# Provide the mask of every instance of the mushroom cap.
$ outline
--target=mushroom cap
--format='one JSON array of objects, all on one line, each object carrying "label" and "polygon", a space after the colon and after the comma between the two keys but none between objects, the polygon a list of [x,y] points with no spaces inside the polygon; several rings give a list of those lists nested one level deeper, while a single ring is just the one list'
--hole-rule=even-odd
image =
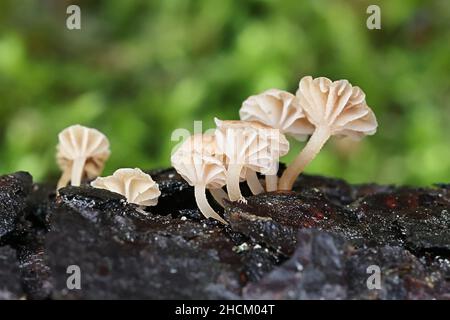
[{"label": "mushroom cap", "polygon": [[155,206],[161,193],[157,184],[151,177],[151,176],[143,172],[137,168],[133,169],[129,168],[123,168],[115,171],[112,176],[104,177],[100,177],[90,183],[95,188],[105,189],[123,195],[127,200],[127,202],[143,206]]},{"label": "mushroom cap", "polygon": [[196,152],[187,153],[179,152],[181,148],[171,156],[171,161],[172,165],[175,169],[191,186],[202,185],[209,189],[217,189],[223,187],[226,183],[225,167],[222,161],[212,156]]},{"label": "mushroom cap", "polygon": [[228,165],[238,164],[264,174],[275,174],[278,166],[278,158],[288,153],[289,147],[289,143],[283,134],[277,129],[271,128],[258,122],[250,121],[223,121],[215,118],[217,128],[215,132],[217,148],[217,152],[226,156]]},{"label": "mushroom cap", "polygon": [[103,171],[104,164],[110,155],[109,142],[106,136],[98,130],[78,125],[73,125],[60,132],[58,136],[59,142],[57,146],[57,154],[56,156],[59,167],[64,170],[71,166],[74,159],[81,158],[85,158],[86,160],[84,170],[89,179],[96,177]]},{"label": "mushroom cap", "polygon": [[365,100],[365,94],[359,87],[353,86],[346,80],[331,81],[330,79],[323,77],[313,79],[310,75],[300,80],[299,87],[296,94],[299,99],[302,108],[309,121],[316,126],[325,126],[330,128],[332,135],[348,136],[355,139],[359,139],[366,135],[371,135],[375,133],[377,128],[377,121],[373,112],[367,104]]},{"label": "mushroom cap", "polygon": [[211,156],[216,156],[217,152],[216,144],[214,135],[210,134],[205,134],[197,133],[192,135],[185,140],[173,154],[179,156],[183,154],[190,154],[194,152]]},{"label": "mushroom cap", "polygon": [[225,168],[223,164],[224,156],[217,154],[215,136],[210,134],[194,134],[185,140],[179,148],[172,154],[171,161],[173,166],[180,175],[192,186],[202,184],[210,189],[221,188],[225,183]]},{"label": "mushroom cap", "polygon": [[243,102],[242,106],[239,112],[241,120],[248,121],[256,121],[273,128],[279,129],[283,133],[291,136],[298,140],[305,140],[307,136],[314,132],[314,127],[307,119],[300,105],[297,97],[289,92],[277,89],[269,89],[257,95],[251,96]]}]

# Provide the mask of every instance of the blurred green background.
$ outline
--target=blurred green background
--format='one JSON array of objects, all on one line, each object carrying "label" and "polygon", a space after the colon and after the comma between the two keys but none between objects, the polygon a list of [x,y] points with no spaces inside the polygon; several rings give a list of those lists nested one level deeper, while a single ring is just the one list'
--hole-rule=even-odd
[{"label": "blurred green background", "polygon": [[[406,183],[423,185],[450,181],[450,1],[414,1],[400,0],[378,1],[297,0],[285,1],[174,0],[154,1],[132,0],[77,1],[47,0],[0,0],[0,174],[22,169],[31,172],[36,180],[54,179],[59,173],[54,158],[58,132],[69,125],[77,123],[98,128],[110,138],[113,152],[104,173],[109,174],[119,167],[155,168],[169,165],[170,151],[176,143],[170,141],[172,130],[182,127],[192,130],[194,120],[204,120],[204,130],[213,126],[213,117],[237,119],[239,106],[246,97],[272,87],[295,91],[302,75],[326,76],[332,79],[346,78],[363,89],[379,121],[378,133],[355,144],[345,140],[331,141],[306,171],[344,178],[352,182]],[[81,30],[67,30],[66,25],[66,7],[77,3],[81,8]],[[366,9],[371,3],[381,6],[382,30],[368,30]],[[295,143],[291,158],[301,147],[302,143]]]}]

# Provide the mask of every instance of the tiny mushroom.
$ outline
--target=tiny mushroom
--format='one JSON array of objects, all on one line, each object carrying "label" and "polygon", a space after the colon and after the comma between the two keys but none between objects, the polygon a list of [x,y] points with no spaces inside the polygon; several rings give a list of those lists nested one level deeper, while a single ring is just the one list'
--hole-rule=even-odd
[{"label": "tiny mushroom", "polygon": [[226,180],[224,163],[215,157],[208,155],[204,152],[198,152],[194,149],[190,149],[190,153],[185,151],[189,148],[184,148],[182,146],[172,154],[171,161],[172,165],[175,169],[188,183],[190,185],[194,187],[194,193],[197,205],[202,214],[207,218],[211,217],[227,225],[227,222],[209,205],[206,195],[206,189],[219,189],[224,187]]},{"label": "tiny mushroom", "polygon": [[[188,137],[179,147],[176,152],[176,157],[180,157],[181,154],[189,155],[195,152],[209,156],[214,157],[223,162],[223,156],[217,154],[217,151],[215,137],[213,134],[203,133],[197,133]],[[227,193],[221,188],[209,188],[208,190],[218,204],[224,207],[224,200],[229,200]]]},{"label": "tiny mushroom", "polygon": [[186,153],[191,154],[192,152],[196,152],[204,154],[211,156],[217,156],[215,138],[213,134],[201,133],[195,133],[184,140],[177,150],[177,152],[182,153]]},{"label": "tiny mushroom", "polygon": [[158,199],[161,194],[158,184],[147,174],[137,168],[133,169],[129,168],[123,168],[115,171],[112,176],[104,177],[99,177],[95,180],[91,182],[91,186],[97,188],[104,189],[123,195],[129,203],[137,204],[141,208],[148,206],[153,206],[157,205]]},{"label": "tiny mushroom", "polygon": [[279,186],[280,190],[291,190],[296,178],[313,159],[332,135],[343,136],[348,136],[355,139],[359,139],[367,135],[371,135],[375,133],[377,128],[377,123],[376,118],[373,112],[368,106],[365,100],[365,94],[359,87],[353,86],[346,80],[332,81],[324,77],[314,78],[308,76],[301,79],[296,95],[303,110],[309,122],[313,124],[315,129],[306,146],[299,154],[294,161],[287,168],[280,179]]},{"label": "tiny mushroom", "polygon": [[70,180],[72,186],[79,186],[83,177],[85,176],[90,179],[92,179],[100,175],[104,167],[104,163],[110,156],[109,142],[105,135],[96,129],[89,128],[79,125],[74,125],[65,129],[58,135],[59,141],[57,148],[57,162],[63,173],[57,185],[57,189],[64,187]]},{"label": "tiny mushroom", "polygon": [[274,129],[257,122],[249,121],[223,121],[216,118],[215,120],[217,127],[215,135],[218,153],[225,155],[227,166],[227,179],[226,183],[229,197],[231,201],[241,201],[245,202],[240,190],[239,183],[242,171],[246,170],[247,183],[254,194],[264,191],[256,175],[256,171],[266,175],[271,175],[276,174],[278,165],[279,157],[287,153],[289,148],[289,144],[285,137],[278,129]]},{"label": "tiny mushroom", "polygon": [[[314,130],[314,126],[308,121],[299,104],[299,99],[294,95],[286,91],[275,89],[269,89],[257,95],[251,96],[244,101],[239,112],[241,120],[248,121],[255,121],[276,129],[287,136],[291,136],[297,140],[304,141],[308,136],[312,134]],[[266,175],[266,191],[275,191],[278,187],[278,179],[276,175]]]}]

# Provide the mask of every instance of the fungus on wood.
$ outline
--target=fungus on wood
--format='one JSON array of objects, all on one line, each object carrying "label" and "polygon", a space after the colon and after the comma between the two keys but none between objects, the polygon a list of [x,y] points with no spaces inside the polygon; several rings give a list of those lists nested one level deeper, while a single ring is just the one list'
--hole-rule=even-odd
[{"label": "fungus on wood", "polygon": [[287,153],[289,148],[289,144],[285,137],[278,129],[274,129],[257,122],[247,121],[223,121],[216,118],[215,120],[217,127],[215,134],[217,147],[219,153],[225,155],[227,166],[227,179],[226,183],[227,187],[228,195],[231,201],[241,201],[246,202],[240,191],[239,183],[242,171],[246,170],[247,183],[254,194],[260,193],[264,191],[256,175],[256,171],[266,175],[271,175],[276,174],[278,166],[279,157]]},{"label": "fungus on wood", "polygon": [[137,168],[133,169],[129,168],[122,168],[115,171],[112,176],[104,177],[99,177],[90,183],[92,187],[103,189],[123,195],[129,203],[137,204],[140,208],[157,205],[158,199],[161,194],[158,184],[153,180],[151,176],[145,173],[141,170]]},{"label": "fungus on wood", "polygon": [[[299,104],[299,99],[294,95],[286,91],[275,89],[269,89],[257,95],[251,96],[244,101],[239,112],[240,119],[246,121],[254,121],[259,122],[272,128],[278,129],[287,136],[291,136],[299,141],[303,141],[314,132],[314,127],[307,119],[302,109]],[[266,175],[266,192],[274,191],[278,189],[278,179],[276,175]]]},{"label": "fungus on wood", "polygon": [[[224,161],[224,156],[217,153],[217,148],[214,134],[202,133],[197,133],[188,137],[179,147],[176,151],[178,158],[183,154],[189,155],[195,152],[216,158],[220,161]],[[221,188],[209,188],[208,190],[218,204],[224,207],[224,200],[229,200],[227,193]]]},{"label": "fungus on wood", "polygon": [[64,187],[70,182],[72,186],[79,186],[83,178],[93,179],[100,175],[103,170],[105,161],[109,158],[110,153],[109,142],[105,135],[96,129],[89,128],[79,125],[73,125],[63,130],[58,136],[59,142],[57,146],[57,163],[62,171],[62,175],[57,184],[57,189]]},{"label": "fungus on wood", "polygon": [[331,81],[330,79],[324,77],[314,78],[308,76],[301,79],[296,95],[299,99],[300,105],[309,122],[315,126],[314,132],[305,147],[291,164],[287,168],[280,179],[279,186],[280,190],[291,190],[294,183],[297,177],[312,160],[331,136],[347,136],[358,140],[366,135],[371,135],[375,133],[377,128],[377,123],[376,118],[373,112],[368,106],[365,100],[365,94],[359,87],[353,86],[346,80]]},{"label": "fungus on wood", "polygon": [[225,168],[223,162],[213,155],[209,154],[211,145],[207,143],[200,147],[196,142],[207,142],[209,137],[193,136],[187,139],[179,149],[175,151],[171,157],[171,162],[176,171],[188,182],[188,184],[194,187],[194,193],[196,202],[199,209],[204,216],[208,218],[213,218],[227,225],[227,223],[210,205],[206,196],[206,189],[220,189],[224,186],[226,181]]}]

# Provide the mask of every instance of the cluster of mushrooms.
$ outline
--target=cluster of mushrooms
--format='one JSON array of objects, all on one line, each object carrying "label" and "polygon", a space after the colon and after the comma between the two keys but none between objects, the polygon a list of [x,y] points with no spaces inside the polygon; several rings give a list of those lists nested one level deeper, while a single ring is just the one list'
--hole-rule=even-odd
[{"label": "cluster of mushrooms", "polygon": [[116,170],[112,176],[104,177],[98,177],[103,170],[106,161],[110,155],[110,145],[106,136],[98,130],[78,125],[73,125],[63,130],[58,136],[59,142],[57,146],[57,163],[62,171],[62,175],[57,184],[57,190],[66,186],[69,182],[73,186],[80,186],[81,182],[83,178],[90,180],[95,179],[91,183],[92,187],[104,189],[123,195],[126,199],[128,203],[138,204],[140,212],[145,213],[142,209],[147,206],[153,206],[157,204],[159,197],[161,193],[157,184],[150,176],[139,169],[123,168]]},{"label": "cluster of mushrooms", "polygon": [[[300,80],[299,87],[295,95],[279,89],[271,89],[250,97],[244,101],[239,112],[240,120],[223,120],[215,119],[216,127],[213,133],[195,134],[186,139],[171,157],[172,166],[195,189],[195,198],[199,209],[206,218],[211,217],[225,224],[225,220],[212,208],[207,199],[206,189],[220,206],[224,206],[225,200],[246,202],[240,191],[240,183],[245,181],[253,194],[283,190],[291,190],[297,177],[314,158],[331,136],[346,136],[355,139],[374,134],[377,128],[377,122],[374,113],[367,105],[364,92],[358,86],[353,86],[346,80],[333,81],[324,77],[314,78],[307,76]],[[110,154],[108,141],[105,136],[96,130],[79,126],[73,126],[66,129],[59,135],[58,162],[63,172],[57,188],[68,184],[79,185],[82,177],[93,179],[101,173],[104,163]],[[150,176],[137,169],[119,169],[110,177],[98,178],[91,183],[93,187],[106,189],[124,195],[128,202],[144,206],[156,205],[160,192],[157,185]],[[280,158],[289,152],[289,143],[286,136],[302,141],[310,137],[306,145],[278,179],[277,175]],[[261,184],[258,174],[265,176],[265,183]]]}]

